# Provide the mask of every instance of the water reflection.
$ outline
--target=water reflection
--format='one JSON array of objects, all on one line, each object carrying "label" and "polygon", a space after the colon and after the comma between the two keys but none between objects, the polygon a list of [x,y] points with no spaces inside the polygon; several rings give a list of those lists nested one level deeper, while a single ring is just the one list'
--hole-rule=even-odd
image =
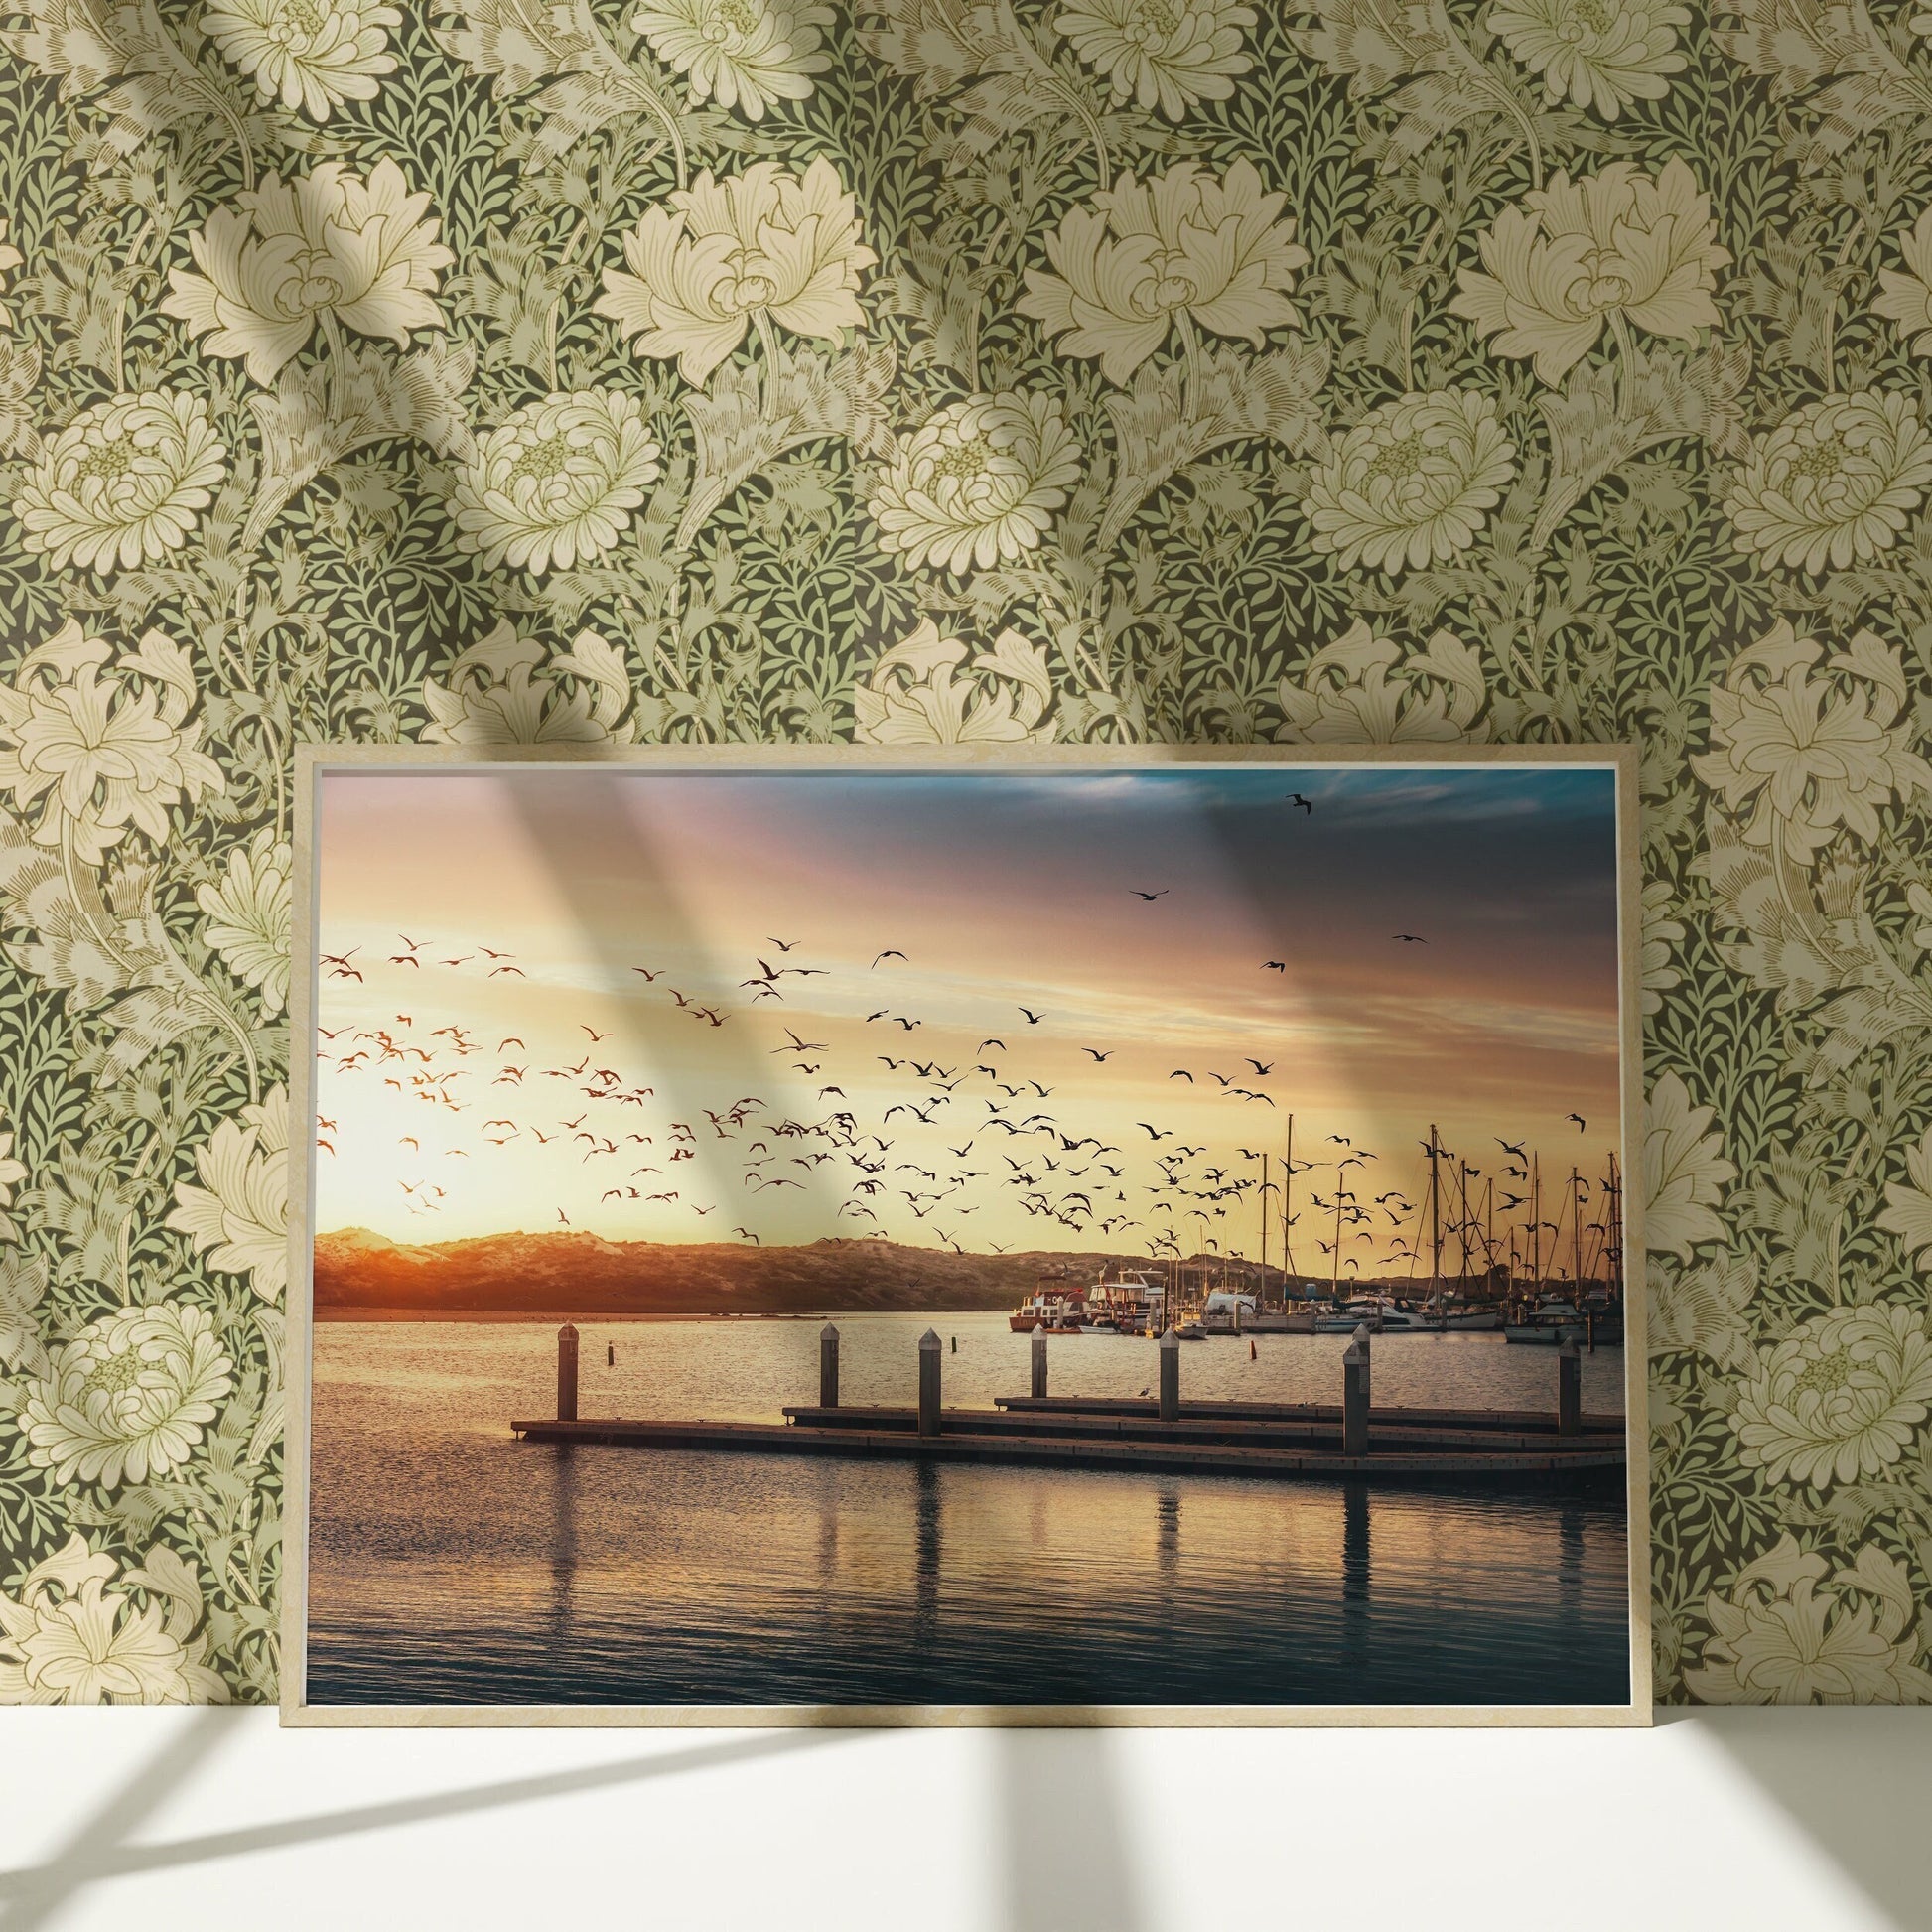
[{"label": "water reflection", "polygon": [[1180,1538],[1181,1500],[1178,1488],[1171,1481],[1163,1481],[1156,1493],[1156,1547],[1157,1570],[1164,1583],[1172,1587],[1178,1573]]},{"label": "water reflection", "polygon": [[1618,1702],[1628,1679],[1627,1548],[1620,1503],[1171,1475],[552,1447],[509,1440],[520,1344],[507,1347],[494,1384],[454,1370],[487,1357],[492,1337],[362,1333],[317,1388],[311,1550],[311,1692],[320,1702],[765,1703]]},{"label": "water reflection", "polygon": [[576,1622],[576,1590],[579,1563],[577,1488],[578,1449],[572,1444],[534,1446],[543,1450],[542,1473],[549,1491],[550,1557],[549,1564],[551,1632],[553,1641],[563,1641]]},{"label": "water reflection", "polygon": [[915,1535],[915,1603],[912,1638],[916,1651],[929,1651],[938,1629],[941,1553],[941,1514],[939,1470],[935,1463],[921,1460],[916,1466]]},{"label": "water reflection", "polygon": [[1366,1603],[1369,1596],[1370,1569],[1370,1487],[1365,1483],[1343,1484],[1343,1549],[1341,1569],[1343,1601]]},{"label": "water reflection", "polygon": [[1583,1623],[1585,1561],[1585,1522],[1580,1508],[1573,1502],[1558,1505],[1558,1578],[1557,1602],[1560,1621],[1566,1632],[1579,1633]]}]

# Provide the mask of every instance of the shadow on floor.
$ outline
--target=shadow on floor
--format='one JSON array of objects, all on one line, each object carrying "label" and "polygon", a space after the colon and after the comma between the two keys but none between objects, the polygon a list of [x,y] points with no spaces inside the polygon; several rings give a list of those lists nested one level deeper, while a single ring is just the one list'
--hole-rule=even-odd
[{"label": "shadow on floor", "polygon": [[1117,1741],[1109,1731],[1000,1729],[990,1733],[1005,1865],[1004,1932],[1143,1932],[1147,1923],[1123,1828],[1142,1813],[1134,1795],[1120,1787]]},{"label": "shadow on floor", "polygon": [[1659,1723],[1695,1723],[1792,1821],[1901,1932],[1932,1932],[1932,1712],[1921,1709],[1700,1710],[1657,1712]]},{"label": "shadow on floor", "polygon": [[285,1846],[331,1840],[789,1753],[871,1733],[857,1730],[765,1731],[595,1765],[353,1807],[184,1839],[136,1846],[127,1842],[156,1808],[196,1774],[232,1734],[233,1712],[209,1709],[125,1779],[119,1789],[47,1862],[0,1872],[0,1927],[6,1932],[39,1932],[85,1886],[96,1881],[216,1861]]}]

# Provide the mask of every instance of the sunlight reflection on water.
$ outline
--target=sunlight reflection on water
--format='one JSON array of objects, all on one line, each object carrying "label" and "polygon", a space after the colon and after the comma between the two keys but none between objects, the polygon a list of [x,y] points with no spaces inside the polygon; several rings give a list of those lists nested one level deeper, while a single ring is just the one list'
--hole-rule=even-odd
[{"label": "sunlight reflection on water", "polygon": [[[1621,1502],[1134,1473],[1094,1473],[516,1444],[506,1421],[547,1411],[555,1389],[553,1325],[326,1323],[316,1330],[310,1698],[334,1702],[1180,1702],[1616,1703],[1627,1695],[1626,1546]],[[765,1418],[816,1393],[816,1321],[612,1323],[584,1325],[582,1414]],[[944,1360],[947,1401],[978,1406],[1026,1387],[1027,1342],[995,1314],[840,1316],[846,1400],[908,1401],[916,1336],[929,1324],[960,1343]],[[1388,1339],[1374,1353],[1377,1403],[1545,1408],[1554,1403],[1554,1354],[1470,1335]],[[1345,1337],[1262,1336],[1253,1362],[1244,1343],[1216,1339],[1184,1351],[1186,1393],[1333,1401]],[[1054,1392],[1135,1394],[1155,1378],[1153,1343],[1085,1335],[1053,1343]],[[1586,1407],[1619,1410],[1620,1350],[1586,1360]]]}]

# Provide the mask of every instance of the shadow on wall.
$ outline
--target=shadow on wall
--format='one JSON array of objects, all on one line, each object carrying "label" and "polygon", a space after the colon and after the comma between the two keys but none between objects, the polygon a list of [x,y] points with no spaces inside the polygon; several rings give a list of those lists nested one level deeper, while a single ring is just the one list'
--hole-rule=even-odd
[{"label": "shadow on wall", "polygon": [[1658,1723],[1692,1723],[1835,1863],[1840,1872],[1902,1932],[1932,1932],[1932,1711],[1845,1709],[1658,1711]]}]

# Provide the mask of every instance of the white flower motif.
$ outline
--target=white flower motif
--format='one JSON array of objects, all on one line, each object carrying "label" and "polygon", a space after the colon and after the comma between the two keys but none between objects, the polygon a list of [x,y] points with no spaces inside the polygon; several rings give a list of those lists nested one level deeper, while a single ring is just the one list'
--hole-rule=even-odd
[{"label": "white flower motif", "polygon": [[1893,801],[1932,793],[1932,766],[1911,748],[1909,686],[1898,655],[1870,631],[1860,631],[1815,674],[1825,652],[1816,640],[1798,636],[1788,620],[1781,619],[1766,634],[1738,654],[1711,691],[1711,751],[1692,758],[1693,770],[1743,822],[1745,843],[1764,847],[1780,834],[1789,853],[1804,860],[1843,828],[1867,841],[1880,836],[1879,810]]},{"label": "white flower motif", "polygon": [[857,300],[861,272],[878,259],[862,241],[856,200],[822,157],[796,178],[770,163],[757,163],[740,176],[718,181],[707,171],[668,198],[668,207],[652,207],[622,243],[630,274],[607,269],[595,312],[613,319],[645,356],[677,357],[684,380],[699,385],[737,348],[751,327],[768,319],[797,335],[830,341],[865,322]]},{"label": "white flower motif", "polygon": [[686,75],[694,101],[715,98],[724,109],[736,108],[758,121],[773,101],[805,99],[813,90],[812,76],[831,65],[820,47],[820,30],[832,23],[832,10],[809,0],[646,0],[628,23],[669,67]]},{"label": "white flower motif", "polygon": [[958,573],[1016,559],[1037,546],[1081,467],[1078,446],[1049,396],[1009,392],[977,395],[941,409],[917,431],[900,439],[867,505],[880,529],[882,547],[903,553],[909,561]]},{"label": "white flower motif", "polygon": [[53,1471],[56,1483],[99,1483],[107,1488],[157,1477],[186,1461],[232,1385],[233,1364],[206,1311],[191,1304],[159,1303],[125,1307],[88,1324],[73,1340],[55,1350],[49,1374],[30,1388],[18,1420],[30,1443],[29,1461]]},{"label": "white flower motif", "polygon": [[[941,634],[930,618],[874,663],[870,677],[855,687],[856,740],[874,744],[936,744],[1049,741],[1055,736],[1055,724],[1046,717],[1054,693],[1043,652],[1011,626],[997,636],[991,649],[974,656],[966,642]],[[970,659],[966,679],[955,674]]]},{"label": "white flower motif", "polygon": [[1133,99],[1144,112],[1158,108],[1169,118],[1177,121],[1194,101],[1227,98],[1233,93],[1233,80],[1252,65],[1242,46],[1242,34],[1257,23],[1254,10],[1233,0],[1070,0],[1055,17],[1054,26],[1067,37],[1080,61],[1106,75],[1115,102]]},{"label": "white flower motif", "polygon": [[39,1256],[23,1253],[18,1247],[0,1247],[0,1367],[38,1377],[46,1372],[48,1365],[40,1312],[48,1282],[46,1264]]},{"label": "white flower motif", "polygon": [[0,795],[11,795],[22,809],[46,797],[34,834],[37,843],[54,846],[69,835],[91,865],[135,826],[159,846],[170,838],[170,812],[178,803],[224,790],[221,769],[198,748],[201,725],[188,719],[196,694],[187,653],[155,629],[144,633],[136,649],[114,661],[111,647],[69,619],[60,631],[21,660],[11,685],[0,684]]},{"label": "white flower motif", "polygon": [[589,390],[553,395],[513,412],[501,426],[480,440],[474,458],[462,468],[451,499],[461,540],[493,567],[505,562],[537,573],[589,562],[618,542],[659,472],[660,449],[636,400],[619,391]]},{"label": "white flower motif", "polygon": [[181,546],[226,471],[226,455],[202,397],[186,391],[124,393],[84,410],[68,427],[43,440],[39,460],[27,469],[11,505],[28,549],[45,553],[55,569],[77,563],[102,574],[155,561]]},{"label": "white flower motif", "polygon": [[1764,1468],[1772,1481],[1804,1482],[1816,1489],[1884,1473],[1905,1452],[1932,1406],[1932,1334],[1920,1312],[1898,1304],[1834,1309],[1803,1323],[1786,1339],[1758,1350],[1754,1373],[1741,1392],[1729,1420],[1743,1462]]},{"label": "white flower motif", "polygon": [[184,1234],[205,1254],[207,1266],[218,1272],[247,1275],[256,1297],[269,1303],[280,1299],[287,1282],[288,1089],[279,1084],[268,1089],[259,1103],[242,1107],[239,1119],[222,1120],[195,1157],[201,1186],[184,1181],[176,1184],[176,1205],[165,1225]]},{"label": "white flower motif", "polygon": [[394,8],[361,0],[219,0],[203,15],[202,25],[229,63],[254,79],[262,101],[279,100],[291,112],[303,110],[320,123],[345,99],[366,100],[375,97],[378,77],[394,70],[397,60],[387,52],[386,34],[402,25],[402,15]]},{"label": "white flower motif", "polygon": [[24,1164],[13,1157],[14,1135],[10,1132],[0,1133],[0,1237],[11,1238],[18,1232],[11,1215],[8,1211],[15,1186],[29,1174]]},{"label": "white flower motif", "polygon": [[306,345],[322,318],[330,317],[362,335],[406,345],[411,331],[447,326],[434,300],[439,274],[455,257],[438,239],[439,225],[427,194],[411,195],[397,165],[385,158],[362,180],[331,161],[291,183],[273,182],[234,197],[233,207],[216,207],[189,245],[201,274],[175,268],[161,310],[183,322],[212,355],[243,357],[250,377],[265,385]]},{"label": "white flower motif", "polygon": [[1344,569],[1366,563],[1390,573],[1448,560],[1469,545],[1515,472],[1515,447],[1497,419],[1495,402],[1483,392],[1449,390],[1408,395],[1377,408],[1346,434],[1331,436],[1329,456],[1314,469],[1303,506],[1318,550],[1335,552]]},{"label": "white flower motif", "polygon": [[1688,1258],[1697,1243],[1721,1238],[1725,1229],[1714,1210],[1725,1184],[1736,1177],[1736,1168],[1722,1154],[1723,1134],[1710,1131],[1716,1111],[1709,1107],[1693,1107],[1685,1083],[1672,1071],[1657,1079],[1648,1098],[1644,1147],[1644,1236],[1648,1250]]},{"label": "white flower motif", "polygon": [[1903,394],[1868,392],[1828,397],[1799,409],[1765,435],[1755,438],[1725,502],[1738,548],[1759,553],[1768,561],[1817,575],[1870,559],[1895,544],[1932,483],[1932,438],[1920,420],[1916,402]]},{"label": "white flower motif", "polygon": [[1669,76],[1683,69],[1687,62],[1677,48],[1678,32],[1690,23],[1689,11],[1666,0],[1506,0],[1489,15],[1489,25],[1521,65],[1543,76],[1548,100],[1555,105],[1568,97],[1578,108],[1590,107],[1606,119],[1614,118],[1631,99],[1660,99],[1669,91]]},{"label": "white flower motif", "polygon": [[1887,1207],[1878,1215],[1878,1225],[1897,1236],[1920,1270],[1932,1269],[1932,1128],[1928,1128],[1917,1143],[1905,1152],[1906,1167],[1911,1185],[1895,1182],[1886,1183]]},{"label": "white flower motif", "polygon": [[1932,355],[1932,207],[1923,211],[1913,229],[1896,238],[1908,274],[1888,269],[1879,270],[1880,294],[1872,301],[1873,312],[1892,321],[1908,340],[1911,353],[1920,356]]},{"label": "white flower motif", "polygon": [[1532,357],[1540,379],[1554,385],[1596,344],[1604,330],[1630,322],[1655,335],[1686,341],[1721,321],[1714,300],[1716,272],[1731,259],[1719,243],[1710,199],[1684,162],[1673,160],[1651,177],[1627,162],[1611,162],[1594,175],[1574,181],[1561,171],[1517,205],[1504,207],[1477,245],[1486,273],[1464,267],[1449,312],[1469,319],[1501,356]]},{"label": "white flower motif", "polygon": [[444,681],[425,680],[424,699],[434,721],[423,734],[424,742],[482,745],[633,742],[638,728],[635,717],[624,717],[633,695],[624,659],[610,642],[589,628],[579,632],[569,650],[555,653],[544,666],[544,646],[518,632],[505,617],[485,636],[463,651],[447,668]]},{"label": "white flower motif", "polygon": [[1686,926],[1671,914],[1676,899],[1670,882],[1655,879],[1645,884],[1641,894],[1640,1006],[1644,1016],[1654,1015],[1662,1010],[1663,996],[1681,983],[1681,974],[1673,962],[1673,950],[1686,938]]},{"label": "white flower motif", "polygon": [[164,1546],[154,1546],[141,1569],[129,1572],[115,1585],[118,1567],[112,1556],[91,1552],[77,1532],[62,1549],[27,1572],[16,1598],[0,1591],[0,1705],[71,1705],[226,1703],[228,1687],[207,1664],[209,1641],[199,1585],[187,1564]]},{"label": "white flower motif", "polygon": [[197,903],[209,920],[205,933],[207,942],[240,981],[259,990],[265,1019],[280,1013],[286,1005],[289,984],[292,894],[292,851],[266,827],[247,845],[231,848],[223,878],[198,888]]},{"label": "white flower motif", "polygon": [[1295,240],[1296,225],[1283,193],[1265,193],[1254,165],[1239,160],[1218,180],[1185,161],[1143,184],[1124,173],[1086,208],[1071,208],[1044,246],[1055,273],[1030,268],[1018,310],[1036,319],[1067,353],[1097,356],[1108,379],[1121,384],[1167,340],[1176,320],[1261,347],[1269,331],[1299,320],[1287,293],[1310,256]]},{"label": "white flower motif", "polygon": [[1489,726],[1479,715],[1488,695],[1479,659],[1471,647],[1443,628],[1433,633],[1422,650],[1406,658],[1397,643],[1374,634],[1366,621],[1360,619],[1302,665],[1299,680],[1283,676],[1277,690],[1287,721],[1278,736],[1285,741],[1341,744],[1485,741]]},{"label": "white flower motif", "polygon": [[1932,1702],[1932,1676],[1912,1661],[1919,1651],[1911,1587],[1901,1564],[1871,1543],[1862,1547],[1854,1563],[1834,1573],[1822,1554],[1803,1551],[1788,1532],[1773,1549],[1737,1574],[1727,1597],[1713,1591],[1705,1604],[1714,1633],[1697,1667],[1685,1670],[1684,1681],[1696,1697],[1709,1704],[1766,1705],[1920,1704]]},{"label": "white flower motif", "polygon": [[[0,217],[0,275],[5,275],[22,264],[23,258],[21,252],[7,241],[8,227],[4,217]],[[11,328],[13,323],[12,313],[4,303],[0,303],[0,327]]]}]

